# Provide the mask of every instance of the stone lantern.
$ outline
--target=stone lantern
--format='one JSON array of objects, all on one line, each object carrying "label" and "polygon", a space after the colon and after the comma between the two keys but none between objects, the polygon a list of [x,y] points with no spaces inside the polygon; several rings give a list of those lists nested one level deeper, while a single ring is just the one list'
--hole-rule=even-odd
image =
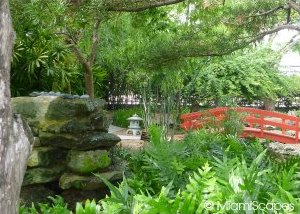
[{"label": "stone lantern", "polygon": [[129,129],[127,130],[127,134],[138,135],[142,134],[141,133],[141,127],[139,125],[139,121],[143,121],[142,117],[141,119],[137,114],[134,114],[131,118],[130,116],[127,120],[131,123],[130,124],[128,127]]}]

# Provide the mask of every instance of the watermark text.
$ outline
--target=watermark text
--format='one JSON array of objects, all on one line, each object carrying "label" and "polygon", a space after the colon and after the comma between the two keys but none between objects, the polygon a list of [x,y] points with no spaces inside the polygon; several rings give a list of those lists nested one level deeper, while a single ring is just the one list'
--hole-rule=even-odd
[{"label": "watermark text", "polygon": [[224,203],[207,201],[204,204],[204,208],[207,210],[213,210],[242,211],[247,211],[245,210],[252,211],[260,210],[275,211],[293,211],[294,209],[294,205],[289,203],[274,203],[276,202],[261,203],[257,201],[252,201],[248,203],[242,203],[228,202]]}]

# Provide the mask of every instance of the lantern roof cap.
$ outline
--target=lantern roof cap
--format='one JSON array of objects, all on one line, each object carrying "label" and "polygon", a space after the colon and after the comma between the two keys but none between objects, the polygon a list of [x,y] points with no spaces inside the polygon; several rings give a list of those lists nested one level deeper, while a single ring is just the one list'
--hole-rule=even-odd
[{"label": "lantern roof cap", "polygon": [[127,120],[130,120],[135,121],[133,120],[138,121],[142,121],[143,119],[136,114],[132,115],[134,116],[128,118]]}]

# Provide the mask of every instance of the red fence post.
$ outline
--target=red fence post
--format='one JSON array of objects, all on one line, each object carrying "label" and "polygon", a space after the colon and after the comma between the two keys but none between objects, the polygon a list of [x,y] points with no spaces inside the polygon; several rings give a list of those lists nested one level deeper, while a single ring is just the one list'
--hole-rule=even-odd
[{"label": "red fence post", "polygon": [[260,123],[261,134],[260,132],[262,139],[264,136],[264,114],[262,113],[261,112],[260,117],[261,125]]},{"label": "red fence post", "polygon": [[282,134],[285,134],[286,130],[285,125],[284,127],[285,123],[285,119],[283,118],[282,117],[282,122],[283,126],[281,127],[282,131]]},{"label": "red fence post", "polygon": [[298,143],[299,141],[299,119],[297,118],[295,122],[296,129],[295,136],[295,143]]}]

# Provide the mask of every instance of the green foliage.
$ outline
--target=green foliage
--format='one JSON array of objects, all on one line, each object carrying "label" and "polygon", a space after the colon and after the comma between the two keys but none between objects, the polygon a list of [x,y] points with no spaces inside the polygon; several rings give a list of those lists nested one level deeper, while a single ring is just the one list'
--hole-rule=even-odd
[{"label": "green foliage", "polygon": [[178,143],[179,144],[171,143],[171,144],[164,140],[163,139],[161,131],[158,127],[151,127],[149,131],[151,136],[150,142],[142,153],[139,153],[130,157],[128,165],[134,175],[135,180],[143,181],[142,183],[140,182],[138,186],[142,186],[141,190],[144,189],[148,190],[151,192],[156,192],[163,186],[167,186],[172,180],[174,185],[177,189],[182,185],[184,180],[187,176],[183,159],[187,159],[186,147],[184,144]]},{"label": "green foliage", "polygon": [[[14,0],[11,2],[12,8],[12,15],[15,29],[17,33],[16,43],[14,51],[14,57],[12,67],[12,91],[14,96],[25,95],[35,90],[40,91],[60,91],[84,94],[84,80],[82,70],[82,65],[78,63],[78,57],[74,52],[73,47],[69,40],[71,40],[78,45],[78,50],[84,54],[90,51],[90,42],[95,14],[102,12],[99,8],[104,6],[98,1],[87,1],[77,9],[71,6],[69,1],[62,0],[46,1],[34,0],[36,1],[26,0]],[[95,74],[96,90],[97,95],[103,96],[103,82],[106,77],[106,72],[98,63],[93,63],[92,68]],[[101,18],[105,19],[105,13],[101,13]]]},{"label": "green foliage", "polygon": [[[127,128],[129,125],[129,121],[127,119],[135,114],[136,114],[141,117],[142,117],[143,113],[141,109],[142,108],[136,108],[120,109],[115,111],[113,114],[113,124],[117,126],[124,127],[122,128]],[[143,126],[143,124],[141,121],[140,126]]]},{"label": "green foliage", "polygon": [[[289,94],[286,98],[287,102],[291,104],[294,100],[296,96],[297,98],[300,93],[300,77],[297,75],[290,75],[292,76],[288,76],[287,78],[290,84],[290,86],[292,93]],[[299,102],[299,100],[296,100],[296,102]]]},{"label": "green foliage", "polygon": [[[171,182],[173,183],[172,187],[175,189],[181,189],[187,184],[188,178],[200,165],[204,165],[208,161],[215,161],[216,158],[222,160],[225,153],[230,158],[234,158],[236,157],[240,159],[244,156],[247,163],[251,163],[264,149],[259,141],[253,141],[250,143],[245,140],[240,140],[233,135],[226,135],[226,136],[201,130],[187,135],[184,141],[176,142],[168,142],[163,140],[159,128],[150,128],[151,138],[150,143],[146,145],[146,147],[144,151],[140,153],[131,155],[126,157],[128,161],[128,170],[132,172],[127,174],[132,175],[134,181],[129,180],[129,183],[132,184],[141,190],[146,190],[153,193],[157,192],[162,186],[166,186]],[[268,159],[262,161],[266,164],[268,163]],[[175,194],[172,189],[171,193]]]},{"label": "green foliage", "polygon": [[[300,203],[299,194],[284,190],[289,188],[285,185],[276,181],[278,181],[272,173],[277,173],[271,164],[265,168],[260,168],[266,155],[264,151],[257,156],[249,165],[243,158],[239,158],[227,159],[225,155],[223,160],[212,161],[213,167],[207,162],[190,176],[184,189],[178,190],[177,195],[171,194],[172,182],[158,191],[157,195],[144,194],[143,192],[139,194],[130,194],[131,201],[133,201],[129,207],[131,213],[211,213],[217,213],[221,212],[220,206],[224,206],[229,213],[234,212],[234,210],[229,210],[226,205],[230,203],[262,203],[265,205],[268,203],[281,203],[282,207],[275,208],[279,210],[269,210],[263,207],[257,212],[273,212],[278,211],[281,213],[298,213]],[[298,169],[296,165],[290,165],[288,174],[281,181],[291,182],[295,190],[300,187],[296,177]],[[120,206],[120,204],[112,200],[110,207],[115,207]],[[240,213],[251,212],[250,210],[235,210]],[[207,209],[207,203],[213,204],[208,211]],[[103,213],[107,213],[109,207],[105,207]],[[123,210],[113,210],[117,213],[123,213]],[[122,189],[122,185],[118,189]],[[286,172],[282,171],[283,175]],[[221,164],[216,164],[218,162]]]},{"label": "green foliage", "polygon": [[[197,100],[204,98],[217,99],[225,95],[236,96],[244,95],[248,98],[268,96],[275,97],[279,94],[284,94],[285,88],[282,78],[278,76],[274,67],[274,57],[266,51],[262,54],[254,50],[241,51],[229,57],[206,57],[212,55],[225,55],[248,45],[247,41],[259,32],[261,28],[268,29],[283,18],[282,14],[252,17],[252,15],[272,9],[283,2],[270,0],[256,1],[198,1],[193,0],[169,7],[155,8],[138,13],[115,13],[107,11],[112,7],[113,2],[102,0],[83,1],[79,6],[64,0],[45,1],[37,0],[12,0],[12,13],[17,34],[13,66],[12,85],[13,95],[25,95],[34,90],[45,90],[66,91],[80,94],[84,93],[82,65],[79,64],[73,49],[70,44],[70,37],[86,58],[90,53],[93,24],[96,17],[102,20],[99,31],[100,41],[97,51],[99,53],[92,69],[95,76],[96,95],[117,97],[129,93],[136,93],[144,96],[145,84],[150,83],[147,93],[152,100],[156,98],[154,103],[162,103],[160,111],[168,117],[170,111],[177,117],[180,110],[178,104],[194,95],[198,96]],[[191,87],[187,89],[188,93],[182,94],[183,90],[189,82]],[[199,59],[185,59],[185,57],[199,57]]]},{"label": "green foliage", "polygon": [[265,98],[276,99],[279,95],[284,96],[291,92],[293,89],[290,85],[289,81],[283,75],[279,73],[276,67],[278,60],[278,53],[270,53],[270,49],[259,49],[246,53],[238,52],[231,56],[223,57],[210,60],[197,69],[195,73],[195,80],[190,82],[188,88],[189,92],[195,90],[197,96],[201,98],[214,99],[219,100],[223,97],[237,97],[242,96],[250,100],[257,98]]},{"label": "green foliage", "polygon": [[13,95],[27,95],[34,90],[42,91],[43,90],[51,91],[52,90],[67,91],[71,84],[75,80],[74,77],[78,75],[78,68],[73,64],[76,64],[75,60],[70,51],[68,45],[64,44],[62,37],[52,33],[53,29],[49,29],[49,27],[53,26],[54,19],[44,17],[49,9],[58,13],[64,13],[65,6],[62,1],[57,5],[55,1],[51,3],[47,3],[47,7],[41,6],[38,1],[34,2],[21,0],[14,0],[12,3],[12,15],[15,29],[17,32],[16,44],[14,50],[14,56],[12,66],[12,89]]},{"label": "green foliage", "polygon": [[100,205],[97,205],[95,201],[94,200],[90,201],[91,200],[86,200],[85,204],[84,205],[83,207],[81,203],[77,203],[76,206],[76,214],[100,214]]},{"label": "green foliage", "polygon": [[67,203],[66,205],[62,197],[58,196],[54,197],[56,198],[50,197],[48,198],[52,201],[52,205],[39,203],[36,207],[33,203],[31,207],[29,207],[21,206],[19,212],[21,214],[40,214],[38,213],[47,214],[68,214],[72,213],[68,210]]},{"label": "green foliage", "polygon": [[[269,203],[277,203],[275,211],[261,208],[258,213],[299,213],[300,205],[299,159],[287,159],[283,161],[272,157],[259,141],[247,141],[241,140],[231,135],[226,136],[201,130],[189,133],[183,141],[177,142],[167,142],[162,139],[161,130],[156,127],[150,127],[151,141],[145,150],[137,154],[133,153],[124,156],[129,162],[129,173],[117,187],[107,180],[96,174],[110,189],[110,195],[96,204],[94,201],[86,201],[85,206],[77,203],[76,214],[87,213],[165,213],[169,214],[178,213],[257,213],[249,210],[230,210],[230,204],[243,203],[261,203],[265,206]],[[37,208],[21,208],[19,213],[37,213]],[[53,207],[47,206],[42,213],[47,213],[58,205],[54,203]],[[58,202],[60,209],[66,209],[66,205]],[[212,205],[209,211],[207,206],[208,202]]]},{"label": "green foliage", "polygon": [[245,115],[242,113],[235,111],[233,107],[232,109],[230,109],[225,113],[223,121],[221,123],[221,127],[219,128],[223,129],[223,132],[224,134],[233,135],[237,137],[238,136],[243,132],[244,127],[243,120],[246,115]]},{"label": "green foliage", "polygon": [[135,191],[130,187],[129,186],[126,179],[124,178],[122,183],[120,184],[118,188],[116,187],[107,180],[99,175],[95,175],[99,178],[107,185],[111,192],[111,196],[106,198],[101,201],[101,204],[104,210],[104,213],[129,213],[130,211],[131,204],[133,203],[132,197],[135,193]]}]

